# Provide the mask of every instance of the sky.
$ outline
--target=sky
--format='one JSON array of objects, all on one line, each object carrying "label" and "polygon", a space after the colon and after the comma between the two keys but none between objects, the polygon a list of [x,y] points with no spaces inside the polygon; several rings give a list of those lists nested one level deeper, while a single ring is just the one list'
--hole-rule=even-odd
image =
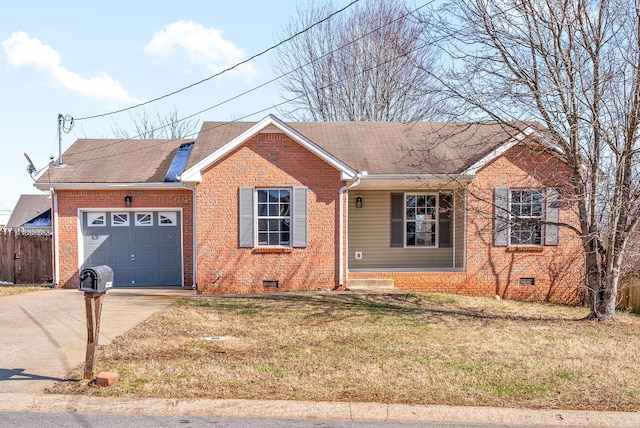
[{"label": "sky", "polygon": [[[0,225],[4,224],[21,194],[39,194],[27,170],[26,152],[38,170],[48,165],[51,156],[58,160],[60,144],[63,152],[78,138],[113,138],[116,129],[131,130],[135,115],[145,114],[151,117],[177,112],[179,117],[185,117],[206,109],[255,87],[275,77],[271,65],[274,51],[197,86],[143,107],[93,119],[88,117],[112,112],[160,97],[211,76],[278,43],[283,27],[295,12],[297,3],[311,0],[238,0],[234,1],[208,0],[137,0],[98,2],[37,0],[5,4],[0,18],[0,125]],[[196,116],[197,120],[259,120],[270,113],[278,115],[287,107],[273,108],[283,100],[275,83]],[[74,119],[71,131],[58,133],[58,114]],[[333,1],[336,8],[346,5],[348,1]],[[67,129],[71,121],[66,119],[64,124]]]}]

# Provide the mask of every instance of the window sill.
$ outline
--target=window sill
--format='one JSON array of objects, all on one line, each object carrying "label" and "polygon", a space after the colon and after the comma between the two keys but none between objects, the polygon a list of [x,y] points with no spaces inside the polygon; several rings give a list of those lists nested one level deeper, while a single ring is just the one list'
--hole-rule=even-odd
[{"label": "window sill", "polygon": [[273,253],[291,253],[294,249],[290,247],[255,247],[257,248],[253,248],[251,252],[254,254]]},{"label": "window sill", "polygon": [[511,252],[518,253],[523,252],[532,253],[536,253],[543,252],[544,248],[544,246],[536,246],[532,245],[530,246],[511,246],[507,247],[507,252]]}]

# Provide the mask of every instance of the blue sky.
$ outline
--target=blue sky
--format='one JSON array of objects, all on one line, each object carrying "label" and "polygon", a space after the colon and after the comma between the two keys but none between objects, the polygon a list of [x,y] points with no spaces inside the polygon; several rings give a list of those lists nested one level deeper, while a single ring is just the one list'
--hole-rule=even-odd
[{"label": "blue sky", "polygon": [[[297,0],[277,0],[269,2],[254,0],[225,1],[213,0],[188,0],[177,2],[173,0],[88,2],[87,1],[53,1],[12,2],[0,15],[0,124],[3,131],[0,135],[0,225],[5,223],[21,193],[39,193],[26,171],[27,163],[23,153],[28,153],[37,168],[45,167],[51,156],[58,157],[57,113],[79,118],[106,113],[158,97],[198,81],[270,47],[277,41],[283,26],[295,12]],[[79,138],[112,138],[114,128],[130,129],[133,114],[146,112],[150,117],[176,110],[181,117],[195,113],[254,87],[273,77],[268,54],[197,87],[140,109],[95,119],[76,121],[70,134],[62,134],[63,151]],[[275,105],[282,100],[274,83],[237,100],[197,116],[201,120],[232,120]],[[258,120],[268,113],[262,112],[245,120]],[[349,2],[333,1],[338,8]]]}]

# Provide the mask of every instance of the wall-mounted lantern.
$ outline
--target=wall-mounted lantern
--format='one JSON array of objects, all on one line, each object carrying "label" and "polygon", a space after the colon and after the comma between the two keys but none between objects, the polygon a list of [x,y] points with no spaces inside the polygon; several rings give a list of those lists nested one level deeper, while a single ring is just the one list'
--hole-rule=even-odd
[{"label": "wall-mounted lantern", "polygon": [[355,199],[355,204],[356,208],[362,208],[363,206],[363,197],[361,196],[356,196]]},{"label": "wall-mounted lantern", "polygon": [[131,207],[132,205],[132,196],[127,195],[124,199],[125,205],[127,207]]}]

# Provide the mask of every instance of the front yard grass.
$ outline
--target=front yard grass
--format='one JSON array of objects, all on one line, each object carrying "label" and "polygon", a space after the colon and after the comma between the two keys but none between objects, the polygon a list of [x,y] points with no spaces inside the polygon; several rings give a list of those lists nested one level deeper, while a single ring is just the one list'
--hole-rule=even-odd
[{"label": "front yard grass", "polygon": [[98,353],[96,369],[119,372],[121,380],[107,389],[82,381],[83,367],[78,367],[68,376],[71,381],[59,383],[49,392],[60,393],[148,397],[341,401],[634,411],[640,410],[640,317],[621,313],[619,323],[575,321],[587,315],[587,309],[557,305],[506,301],[451,295],[425,294],[364,295],[339,293],[327,295],[303,294],[266,295],[257,297],[203,297],[180,300],[111,343]]},{"label": "front yard grass", "polygon": [[31,292],[36,291],[40,291],[51,288],[50,287],[41,285],[16,285],[10,284],[6,285],[0,285],[0,297]]}]

